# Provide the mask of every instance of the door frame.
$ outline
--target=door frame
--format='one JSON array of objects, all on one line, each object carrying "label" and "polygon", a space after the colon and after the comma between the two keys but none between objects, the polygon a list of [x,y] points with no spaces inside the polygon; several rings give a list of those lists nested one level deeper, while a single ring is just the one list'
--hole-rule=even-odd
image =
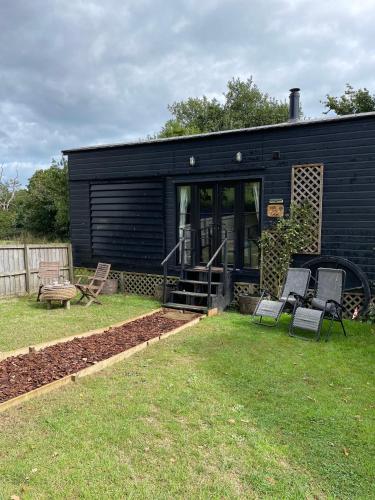
[{"label": "door frame", "polygon": [[[199,187],[204,186],[208,186],[213,187],[213,224],[221,224],[221,217],[220,194],[222,186],[227,185],[233,185],[235,189],[234,220],[234,263],[232,267],[236,270],[253,271],[260,268],[244,267],[244,258],[243,254],[244,246],[244,222],[243,215],[244,193],[243,185],[247,182],[259,182],[260,186],[259,193],[259,220],[260,232],[262,231],[263,223],[263,206],[264,176],[258,176],[250,177],[248,176],[230,176],[219,179],[211,177],[207,178],[184,178],[173,180],[172,181],[175,186],[175,213],[177,218],[177,186],[191,186],[191,224],[194,229],[194,250],[192,257],[194,266],[199,264],[200,250],[198,245],[200,221],[199,192]],[[213,251],[215,251],[221,241],[221,235],[216,234],[214,240],[214,246]],[[176,218],[175,228],[178,241],[178,222]]]}]

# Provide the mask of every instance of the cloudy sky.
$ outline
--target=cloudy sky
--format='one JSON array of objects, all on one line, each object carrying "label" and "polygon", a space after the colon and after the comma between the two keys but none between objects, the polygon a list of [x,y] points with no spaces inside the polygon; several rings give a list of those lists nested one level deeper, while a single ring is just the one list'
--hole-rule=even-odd
[{"label": "cloudy sky", "polygon": [[341,95],[346,82],[375,91],[375,57],[374,42],[375,0],[200,0],[0,0],[0,164],[4,164],[9,175],[17,169],[24,183],[35,169],[48,166],[52,157],[58,157],[61,149],[100,143],[125,141],[157,132],[168,117],[167,104],[191,96],[221,96],[227,81],[233,76],[245,79],[251,75],[261,89],[280,99],[287,99],[289,87],[301,86],[303,111],[310,117],[320,116],[323,110],[320,100],[328,93]]}]

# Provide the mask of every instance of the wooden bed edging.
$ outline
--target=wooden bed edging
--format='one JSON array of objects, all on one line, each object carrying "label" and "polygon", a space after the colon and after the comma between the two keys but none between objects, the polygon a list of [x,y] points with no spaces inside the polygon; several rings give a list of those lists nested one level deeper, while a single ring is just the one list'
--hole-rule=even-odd
[{"label": "wooden bed edging", "polygon": [[158,308],[151,311],[127,320],[116,323],[112,325],[108,326],[82,333],[78,333],[74,335],[53,340],[17,349],[18,350],[4,352],[0,352],[0,361],[2,361],[9,357],[16,356],[24,354],[28,354],[30,352],[36,352],[41,350],[45,348],[56,344],[65,342],[70,341],[76,338],[82,338],[94,335],[103,333],[111,328],[119,327],[131,322],[138,320],[156,313],[162,311],[164,308]]},{"label": "wooden bed edging", "polygon": [[[137,345],[125,351],[119,353],[111,357],[98,362],[73,374],[69,375],[45,385],[6,401],[0,404],[0,413],[4,412],[13,407],[50,392],[73,382],[75,382],[84,377],[96,373],[121,361],[146,348],[150,345],[164,339],[198,323],[205,316],[200,316],[166,333]],[[120,326],[132,321],[143,318],[162,309],[158,309],[135,318],[111,326],[111,327]],[[86,334],[81,334],[82,337],[94,334],[91,332],[86,332]],[[95,334],[104,332],[95,331]],[[59,343],[59,341],[47,344]],[[108,330],[109,326],[102,331]]]}]

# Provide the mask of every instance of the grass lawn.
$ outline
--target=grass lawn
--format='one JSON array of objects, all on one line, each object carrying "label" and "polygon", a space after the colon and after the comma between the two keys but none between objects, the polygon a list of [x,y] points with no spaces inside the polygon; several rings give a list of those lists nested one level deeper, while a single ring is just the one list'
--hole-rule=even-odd
[{"label": "grass lawn", "polygon": [[0,336],[0,351],[7,351],[38,343],[44,342],[62,337],[76,334],[106,326],[142,314],[160,306],[156,301],[132,295],[127,296],[118,294],[114,296],[101,296],[102,306],[94,305],[87,308],[80,305],[75,305],[76,301],[72,301],[71,310],[66,310],[58,304],[53,306],[52,310],[47,310],[46,303],[36,302],[36,296],[29,297],[0,300],[0,315],[2,326]]},{"label": "grass lawn", "polygon": [[[344,339],[337,327],[330,342],[310,343],[288,337],[285,317],[279,329],[251,326],[247,317],[231,312],[206,319],[196,326],[154,345],[130,359],[72,385],[0,415],[0,499],[18,495],[23,499],[170,498],[374,498],[375,446],[375,393],[374,386],[375,334],[368,325],[346,323],[351,337]],[[144,309],[151,303],[144,301]]]}]

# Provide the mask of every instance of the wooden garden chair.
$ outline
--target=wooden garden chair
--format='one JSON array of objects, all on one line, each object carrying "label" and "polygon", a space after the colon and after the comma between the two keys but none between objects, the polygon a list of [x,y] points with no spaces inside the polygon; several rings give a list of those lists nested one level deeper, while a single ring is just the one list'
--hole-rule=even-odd
[{"label": "wooden garden chair", "polygon": [[42,293],[43,287],[48,284],[52,284],[54,282],[59,281],[63,277],[60,273],[60,266],[59,262],[55,262],[41,261],[39,264],[38,276],[39,282],[39,286],[37,298],[37,301],[40,301],[40,296]]},{"label": "wooden garden chair", "polygon": [[98,299],[98,297],[101,292],[110,272],[111,264],[103,263],[98,263],[94,276],[88,278],[90,283],[86,284],[80,283],[82,278],[81,276],[75,286],[82,294],[78,302],[81,302],[85,297],[87,300],[86,307],[91,305],[93,302],[97,304],[102,304]]}]

